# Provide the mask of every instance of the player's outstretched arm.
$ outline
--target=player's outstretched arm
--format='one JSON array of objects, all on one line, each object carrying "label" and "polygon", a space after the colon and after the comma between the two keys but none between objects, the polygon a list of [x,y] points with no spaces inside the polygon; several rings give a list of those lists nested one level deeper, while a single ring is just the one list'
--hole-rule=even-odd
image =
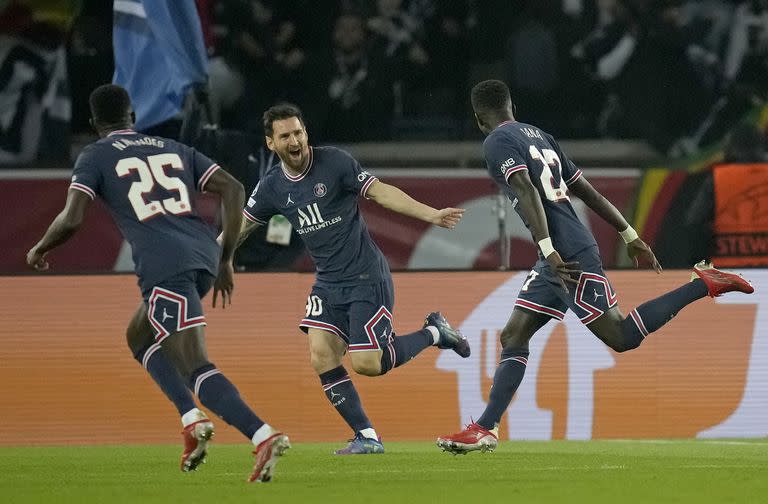
[{"label": "player's outstretched arm", "polygon": [[444,228],[452,229],[456,226],[463,216],[465,209],[452,208],[436,209],[414,199],[397,187],[376,180],[366,192],[366,196],[386,208],[404,215],[425,221]]},{"label": "player's outstretched arm", "polygon": [[601,194],[582,176],[569,186],[569,191],[580,199],[604,220],[613,226],[621,235],[628,247],[628,253],[637,268],[639,264],[638,258],[641,257],[651,265],[658,274],[663,270],[651,249],[643,240],[639,238],[637,232],[632,228],[618,209],[607,199]]},{"label": "player's outstretched arm", "polygon": [[240,231],[236,244],[236,248],[240,246],[248,237],[248,236],[261,225],[257,223],[243,218]]},{"label": "player's outstretched arm", "polygon": [[242,184],[224,170],[215,171],[205,186],[206,191],[215,193],[221,196],[224,215],[221,239],[222,252],[219,267],[218,275],[214,285],[213,304],[215,308],[219,291],[222,297],[222,308],[231,303],[234,273],[232,261],[240,232],[242,219],[242,210],[245,199],[245,192]]},{"label": "player's outstretched arm", "polygon": [[565,263],[557,251],[553,247],[549,232],[544,208],[537,190],[531,181],[527,170],[520,170],[509,176],[508,183],[517,196],[519,208],[528,219],[531,232],[543,255],[560,279],[564,289],[568,291],[567,283],[577,284],[577,280],[573,277],[581,273],[578,262]]},{"label": "player's outstretched arm", "polygon": [[[259,224],[244,218],[241,223],[240,231],[235,245],[235,249],[239,248],[242,244],[252,232],[260,226]],[[223,233],[220,233],[217,239],[217,243],[221,246],[223,242]]]},{"label": "player's outstretched arm", "polygon": [[81,226],[87,209],[91,201],[91,197],[79,190],[71,189],[68,192],[67,200],[64,208],[52,222],[44,235],[38,243],[30,249],[27,255],[27,264],[39,271],[47,270],[49,265],[44,256],[51,250],[69,240]]}]

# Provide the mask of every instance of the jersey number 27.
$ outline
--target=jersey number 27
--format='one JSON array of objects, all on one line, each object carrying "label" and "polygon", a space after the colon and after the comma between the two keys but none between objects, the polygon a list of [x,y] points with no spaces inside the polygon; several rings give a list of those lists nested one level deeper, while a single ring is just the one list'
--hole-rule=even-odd
[{"label": "jersey number 27", "polygon": [[[144,221],[156,215],[169,213],[175,215],[185,214],[191,211],[190,201],[187,187],[181,179],[167,175],[165,170],[167,166],[174,170],[184,170],[181,158],[175,152],[147,156],[147,163],[137,157],[125,158],[120,160],[115,167],[118,176],[123,177],[128,176],[132,171],[136,171],[140,179],[131,184],[128,194],[128,198],[138,219]],[[145,200],[144,195],[152,191],[157,184],[169,191],[174,191],[178,192],[178,198],[168,198],[161,200]]]}]

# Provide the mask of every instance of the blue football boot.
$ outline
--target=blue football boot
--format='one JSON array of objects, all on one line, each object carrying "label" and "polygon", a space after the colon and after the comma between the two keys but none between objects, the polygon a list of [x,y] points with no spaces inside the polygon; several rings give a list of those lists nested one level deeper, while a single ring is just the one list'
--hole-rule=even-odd
[{"label": "blue football boot", "polygon": [[359,431],[355,436],[355,438],[351,440],[346,448],[334,451],[336,455],[346,455],[369,454],[382,454],[385,452],[384,447],[380,440],[373,439],[364,437]]},{"label": "blue football boot", "polygon": [[425,319],[424,327],[431,326],[436,327],[439,333],[439,339],[437,345],[441,349],[451,349],[456,353],[463,358],[469,357],[471,353],[470,346],[466,338],[461,333],[452,327],[440,312],[431,312]]}]

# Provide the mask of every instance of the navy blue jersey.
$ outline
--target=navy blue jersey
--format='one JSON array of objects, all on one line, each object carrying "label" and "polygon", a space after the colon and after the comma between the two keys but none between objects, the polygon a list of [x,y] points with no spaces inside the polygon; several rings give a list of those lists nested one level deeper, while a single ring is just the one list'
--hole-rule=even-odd
[{"label": "navy blue jersey", "polygon": [[130,243],[136,270],[142,289],[150,288],[161,281],[184,271],[202,269],[217,274],[220,249],[216,242],[215,231],[198,216],[194,204],[194,194],[203,191],[206,183],[219,166],[208,158],[191,148],[172,140],[144,135],[130,130],[120,130],[86,147],[79,156],[75,164],[70,188],[82,191],[92,198],[98,195],[107,205],[125,239]]},{"label": "navy blue jersey", "polygon": [[565,260],[588,248],[597,246],[593,235],[578,218],[571,204],[567,187],[582,176],[582,172],[568,159],[552,136],[531,125],[512,121],[503,123],[489,134],[483,144],[484,155],[490,175],[501,188],[510,200],[526,226],[530,228],[528,218],[517,206],[517,196],[508,183],[508,177],[521,170],[528,170],[531,181],[540,194],[554,248]]},{"label": "navy blue jersey", "polygon": [[271,168],[257,185],[250,197],[243,212],[246,218],[264,226],[274,214],[281,214],[287,218],[304,242],[316,265],[318,284],[341,286],[365,283],[377,283],[389,278],[389,269],[385,258],[371,238],[358,207],[358,196],[365,196],[367,189],[378,179],[363,169],[353,157],[344,151],[333,147],[310,148],[309,164],[303,173],[293,177],[279,163]]}]

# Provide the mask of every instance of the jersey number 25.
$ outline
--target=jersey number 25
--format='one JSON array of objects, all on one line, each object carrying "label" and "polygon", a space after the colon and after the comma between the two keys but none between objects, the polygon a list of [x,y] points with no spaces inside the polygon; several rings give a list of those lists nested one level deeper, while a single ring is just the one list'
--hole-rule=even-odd
[{"label": "jersey number 25", "polygon": [[[142,159],[135,157],[120,159],[115,168],[118,176],[123,177],[127,176],[133,171],[137,172],[139,179],[131,184],[128,194],[128,198],[139,220],[144,221],[156,215],[169,213],[175,215],[185,214],[191,211],[190,201],[187,187],[181,179],[166,175],[166,166],[174,170],[184,170],[181,158],[173,152],[148,156],[146,164]],[[143,195],[152,191],[157,184],[169,191],[176,191],[179,199],[169,198],[161,200],[145,200]]]}]

